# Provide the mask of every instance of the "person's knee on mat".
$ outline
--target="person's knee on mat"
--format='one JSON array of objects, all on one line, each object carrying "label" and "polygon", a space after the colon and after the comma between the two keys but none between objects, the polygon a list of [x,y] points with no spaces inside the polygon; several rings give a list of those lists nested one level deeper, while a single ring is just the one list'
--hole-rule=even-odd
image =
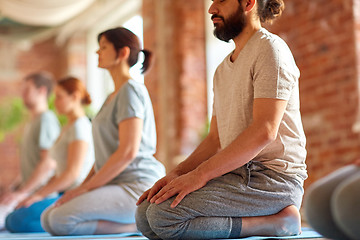
[{"label": "person's knee on mat", "polygon": [[18,212],[20,211],[16,210],[15,211],[11,213],[6,217],[5,224],[5,228],[10,232],[14,233],[18,233],[33,232],[33,231],[34,230],[29,228],[29,223],[30,219],[27,218],[20,213]]},{"label": "person's knee on mat", "polygon": [[304,203],[306,207],[305,209],[305,213],[307,220],[311,226],[315,226],[317,229],[321,229],[326,228],[330,224],[335,227],[335,224],[331,220],[331,215],[329,201],[325,201],[325,199],[329,199],[332,197],[328,193],[325,188],[318,184],[315,184],[309,188],[305,196]]},{"label": "person's knee on mat", "polygon": [[151,204],[147,201],[143,201],[138,207],[136,211],[135,217],[136,221],[136,225],[138,230],[143,233],[143,235],[151,239],[153,239],[154,238],[152,229],[150,227],[148,222],[146,213],[148,208],[150,205]]},{"label": "person's knee on mat", "polygon": [[183,231],[177,223],[185,224],[185,221],[181,218],[185,218],[180,216],[181,220],[176,218],[176,208],[173,210],[170,206],[171,201],[166,201],[160,204],[150,204],[147,209],[146,213],[146,217],[148,221],[150,227],[153,232],[162,239],[181,239]]},{"label": "person's knee on mat", "polygon": [[360,231],[358,227],[360,217],[353,212],[358,212],[356,208],[360,209],[357,202],[359,198],[358,197],[354,197],[354,193],[359,192],[359,188],[358,183],[349,181],[350,182],[346,181],[337,188],[334,193],[331,203],[331,209],[333,214],[334,220],[344,233],[345,233],[352,239],[358,239],[359,237]]},{"label": "person's knee on mat", "polygon": [[42,225],[47,226],[45,227],[51,230],[49,231],[52,235],[59,236],[82,235],[91,235],[95,234],[97,226],[97,220],[91,221],[86,221],[77,216],[75,216],[70,213],[71,209],[63,209],[60,207],[55,207],[57,208],[52,208],[48,210],[43,214],[42,219]]},{"label": "person's knee on mat", "polygon": [[48,229],[46,230],[49,232],[53,235],[64,236],[68,235],[72,235],[72,233],[74,229],[75,223],[69,221],[68,217],[63,217],[61,213],[59,214],[56,210],[58,209],[52,209],[48,211],[45,213],[47,214],[42,216],[42,225],[46,225]]},{"label": "person's knee on mat", "polygon": [[13,220],[15,218],[11,215],[14,213],[11,213],[6,217],[5,222],[5,228],[10,232],[14,232],[16,231],[15,227],[16,229],[16,226],[19,226],[15,224],[17,223]]}]

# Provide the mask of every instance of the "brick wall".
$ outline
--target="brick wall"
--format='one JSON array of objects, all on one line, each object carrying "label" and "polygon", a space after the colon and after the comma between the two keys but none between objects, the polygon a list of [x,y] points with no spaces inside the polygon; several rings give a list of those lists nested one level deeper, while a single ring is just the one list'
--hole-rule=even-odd
[{"label": "brick wall", "polygon": [[157,125],[158,139],[158,150],[157,155],[158,159],[164,162],[168,170],[181,160],[197,146],[206,123],[206,88],[205,55],[204,0],[194,0],[189,4],[185,4],[181,1],[165,0],[143,0],[144,33],[144,46],[154,51],[156,56],[156,61],[153,69],[146,77],[146,81],[153,103]]},{"label": "brick wall", "polygon": [[66,74],[68,74],[78,78],[83,81],[86,82],[87,76],[87,62],[86,49],[87,45],[86,40],[86,33],[82,32],[79,32],[71,37],[71,39],[69,39],[64,47],[65,50],[66,48],[66,57],[67,61],[66,70]]},{"label": "brick wall", "polygon": [[[355,19],[355,23],[354,27],[355,31],[356,52],[357,60],[356,58],[357,70],[357,82],[359,85],[360,81],[360,10],[360,0],[354,0],[354,4],[353,11]],[[358,110],[357,120],[359,125],[360,125],[360,107]],[[359,104],[360,102],[360,96],[359,98]]]},{"label": "brick wall", "polygon": [[[297,64],[301,71],[300,88],[302,117],[307,138],[307,144],[308,156],[307,161],[309,173],[307,184],[342,166],[351,162],[360,155],[360,143],[359,134],[353,131],[353,127],[357,120],[357,114],[359,106],[359,93],[358,88],[359,74],[356,64],[356,44],[354,36],[354,10],[352,0],[336,1],[338,0],[322,1],[286,0],[286,10],[282,18],[273,25],[270,30],[280,35],[289,45],[295,57]],[[357,39],[359,45],[360,39]]]},{"label": "brick wall", "polygon": [[[39,43],[35,44],[28,50],[20,50],[18,56],[16,60],[16,70],[18,71],[20,79],[24,76],[32,72],[43,70],[53,73],[56,78],[62,77],[67,70],[68,62],[67,63],[66,53],[64,50],[64,48],[57,45],[54,38],[52,38]],[[19,79],[14,80],[20,80]]]}]

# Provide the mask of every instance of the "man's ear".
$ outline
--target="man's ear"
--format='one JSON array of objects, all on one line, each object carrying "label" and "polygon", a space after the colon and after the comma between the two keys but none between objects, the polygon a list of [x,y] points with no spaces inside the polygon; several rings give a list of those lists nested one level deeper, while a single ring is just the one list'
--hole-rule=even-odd
[{"label": "man's ear", "polygon": [[120,49],[119,49],[118,53],[118,57],[117,57],[119,60],[128,59],[130,54],[130,48],[127,46],[124,47]]},{"label": "man's ear", "polygon": [[253,10],[256,4],[257,0],[247,0],[243,1],[245,2],[244,12],[245,11],[249,12]]}]

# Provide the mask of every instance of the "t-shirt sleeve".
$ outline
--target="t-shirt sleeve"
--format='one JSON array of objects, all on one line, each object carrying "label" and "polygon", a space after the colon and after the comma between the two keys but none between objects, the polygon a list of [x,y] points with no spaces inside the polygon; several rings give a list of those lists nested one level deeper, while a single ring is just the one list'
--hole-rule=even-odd
[{"label": "t-shirt sleeve", "polygon": [[122,91],[119,95],[117,101],[116,108],[116,112],[115,119],[117,124],[126,119],[135,117],[137,118],[144,119],[145,113],[145,107],[144,98],[141,93],[140,89],[136,89],[135,87],[131,85],[127,85],[126,87],[121,90]]},{"label": "t-shirt sleeve", "polygon": [[45,150],[50,149],[58,137],[60,132],[60,126],[58,120],[55,115],[49,112],[45,113],[41,116],[41,121],[39,137],[39,148]]},{"label": "t-shirt sleeve", "polygon": [[78,141],[78,140],[87,142],[91,141],[92,137],[92,134],[91,123],[89,122],[84,118],[85,119],[80,119],[74,123],[69,141],[69,142]]},{"label": "t-shirt sleeve", "polygon": [[261,50],[262,52],[256,62],[253,70],[254,72],[254,98],[272,98],[276,99],[289,100],[291,95],[292,90],[298,81],[299,75],[299,71],[296,65],[292,55],[285,43],[280,43],[275,41],[275,44],[266,46],[266,48]]}]

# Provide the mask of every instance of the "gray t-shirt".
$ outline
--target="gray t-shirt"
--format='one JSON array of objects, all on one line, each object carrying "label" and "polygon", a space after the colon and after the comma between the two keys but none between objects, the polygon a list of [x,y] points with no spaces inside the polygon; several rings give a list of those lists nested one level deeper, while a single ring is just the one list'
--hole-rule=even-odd
[{"label": "gray t-shirt", "polygon": [[68,158],[68,148],[71,143],[75,141],[85,141],[88,145],[87,152],[79,175],[75,181],[67,190],[75,187],[82,183],[82,181],[86,178],[94,163],[94,151],[92,133],[92,128],[91,123],[87,117],[85,116],[79,118],[71,125],[67,129],[63,130],[60,136],[50,150],[50,156],[57,162],[56,173],[57,177],[66,170]]},{"label": "gray t-shirt", "polygon": [[[28,181],[40,160],[40,154],[41,150],[49,150],[52,146],[59,135],[60,131],[60,125],[57,118],[53,112],[49,110],[41,114],[34,119],[26,125],[23,137],[21,144],[20,161],[21,172],[22,176],[22,183]],[[43,185],[48,179],[44,179]]]},{"label": "gray t-shirt", "polygon": [[165,172],[163,165],[152,156],[156,150],[156,131],[152,105],[148,92],[144,84],[130,79],[127,83],[125,83],[111,101],[105,103],[93,121],[93,132],[95,151],[95,170],[98,171],[108,160],[111,155],[117,150],[119,143],[118,124],[124,120],[135,117],[143,120],[143,126],[140,147],[136,157],[125,170],[112,180],[109,184],[113,184],[138,181],[155,181],[164,176]]},{"label": "gray t-shirt", "polygon": [[300,74],[290,50],[286,44],[282,39],[263,28],[254,34],[244,47],[235,61],[231,62],[230,58],[231,54],[227,56],[219,66],[214,77],[214,97],[213,114],[217,119],[218,130],[222,149],[228,146],[242,132],[251,124],[252,120],[253,103],[255,98],[269,98],[287,100],[288,102],[284,115],[281,121],[278,133],[276,140],[264,148],[252,161],[258,161],[267,167],[295,178],[302,182],[307,178],[306,165],[305,166],[306,151],[305,146],[306,140],[302,125],[300,112],[299,91],[298,81]]}]

